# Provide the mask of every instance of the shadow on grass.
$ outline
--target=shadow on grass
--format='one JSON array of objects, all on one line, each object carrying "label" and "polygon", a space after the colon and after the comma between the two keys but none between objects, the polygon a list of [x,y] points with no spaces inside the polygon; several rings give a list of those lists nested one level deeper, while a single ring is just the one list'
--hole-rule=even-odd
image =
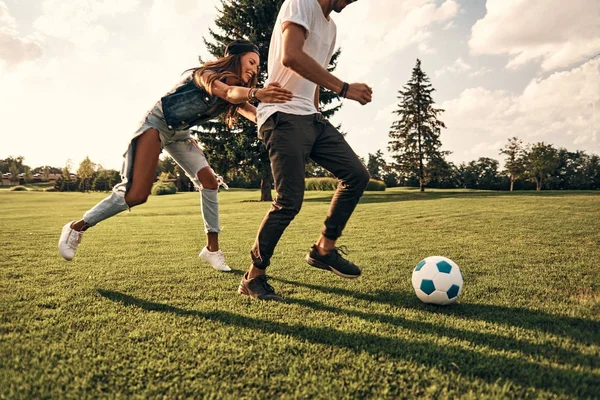
[{"label": "shadow on grass", "polygon": [[[408,190],[388,192],[365,192],[360,201],[361,204],[370,203],[396,202],[422,200],[436,200],[446,198],[476,198],[507,197],[570,197],[574,195],[583,196],[600,196],[600,191],[543,191],[539,192],[533,191],[519,191],[515,192],[503,191],[464,191],[448,189],[447,190],[427,191],[422,193],[417,190]],[[324,202],[329,203],[333,197],[333,192],[321,193],[308,191],[307,193],[315,193],[314,195],[310,195],[303,200],[306,202]]]},{"label": "shadow on grass", "polygon": [[[591,373],[567,369],[559,369],[517,359],[487,354],[450,345],[440,346],[429,343],[422,343],[393,338],[386,338],[371,334],[343,332],[327,327],[311,328],[301,325],[293,325],[259,319],[223,311],[203,312],[183,309],[165,304],[147,301],[114,291],[98,289],[100,295],[112,301],[128,306],[139,307],[148,311],[164,312],[182,316],[191,316],[219,322],[232,326],[256,330],[268,334],[277,334],[286,335],[317,344],[345,348],[358,353],[367,352],[376,356],[385,354],[393,358],[416,362],[445,371],[452,371],[470,377],[475,377],[491,383],[508,380],[525,387],[532,387],[557,394],[592,397],[600,391],[598,376]],[[320,304],[312,302],[304,305],[314,307],[327,307]],[[438,333],[437,327],[430,327],[432,333]]]},{"label": "shadow on grass", "polygon": [[443,307],[421,303],[412,292],[380,292],[373,294],[356,292],[351,290],[335,287],[323,286],[271,277],[271,280],[293,285],[301,286],[326,293],[332,293],[370,302],[392,305],[396,307],[417,309],[421,311],[426,311],[438,314],[448,314],[469,319],[520,327],[525,329],[536,330],[555,335],[566,337],[586,345],[598,345],[600,341],[600,323],[579,318],[553,315],[538,311],[515,307],[509,307],[481,304],[472,304],[459,302],[450,306]]}]

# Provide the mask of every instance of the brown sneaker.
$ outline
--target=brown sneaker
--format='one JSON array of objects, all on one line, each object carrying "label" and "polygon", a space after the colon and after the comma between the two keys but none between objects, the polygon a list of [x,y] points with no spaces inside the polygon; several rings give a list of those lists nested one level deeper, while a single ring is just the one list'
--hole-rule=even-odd
[{"label": "brown sneaker", "polygon": [[274,289],[267,281],[267,275],[261,275],[255,278],[251,279],[247,279],[247,273],[245,273],[241,281],[238,291],[239,294],[246,295],[254,299],[263,300],[283,300],[282,297],[276,294]]}]

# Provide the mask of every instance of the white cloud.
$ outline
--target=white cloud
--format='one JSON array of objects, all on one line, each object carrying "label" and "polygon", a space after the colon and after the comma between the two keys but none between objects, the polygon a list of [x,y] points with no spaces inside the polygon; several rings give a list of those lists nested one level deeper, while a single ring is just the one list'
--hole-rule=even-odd
[{"label": "white cloud", "polygon": [[485,67],[482,67],[468,74],[471,77],[476,77],[485,75],[489,73],[493,72],[493,70],[489,68]]},{"label": "white cloud", "polygon": [[42,50],[41,45],[38,39],[31,35],[26,37],[19,37],[17,29],[17,23],[14,17],[10,15],[7,5],[4,1],[0,1],[0,62],[3,62],[10,69],[23,62],[35,60],[42,56]]},{"label": "white cloud", "polygon": [[[448,127],[444,134],[444,144],[454,151],[456,159],[466,155],[481,154],[491,157],[497,157],[497,150],[485,147],[491,138],[507,138],[517,136],[528,142],[544,141],[571,150],[584,150],[598,154],[600,149],[596,140],[600,106],[600,60],[594,60],[568,71],[555,73],[544,79],[535,79],[530,82],[520,95],[515,95],[502,90],[493,91],[483,88],[473,88],[464,90],[457,98],[445,102],[440,106],[447,111],[441,117]],[[464,149],[462,143],[479,143],[478,147],[469,145]],[[489,139],[482,142],[481,138]]]},{"label": "white cloud", "polygon": [[110,37],[109,30],[99,21],[104,17],[113,17],[118,14],[125,14],[133,11],[140,5],[140,0],[45,0],[42,4],[43,14],[34,21],[34,27],[45,35],[67,41],[81,48],[88,48],[98,44],[106,43]]},{"label": "white cloud", "polygon": [[460,57],[454,61],[451,65],[448,65],[434,72],[436,79],[445,74],[458,74],[466,72],[473,68]]},{"label": "white cloud", "polygon": [[398,104],[400,100],[399,100],[377,111],[375,118],[375,121],[380,121],[386,123],[389,128],[394,122],[400,117],[393,112],[399,109]]},{"label": "white cloud", "polygon": [[[434,52],[432,37],[432,29],[439,24],[447,25],[457,14],[460,8],[457,0],[446,0],[437,8],[435,0],[408,0],[402,1],[389,0],[383,1],[358,2],[344,10],[342,16],[332,15],[338,26],[338,43],[343,43],[344,51],[341,56],[339,70],[341,74],[349,73],[357,78],[365,76],[376,66],[396,53],[411,45],[417,45],[421,52],[429,54]],[[362,61],[356,64],[357,53]]]},{"label": "white cloud", "polygon": [[507,67],[515,68],[533,61],[541,61],[542,70],[550,71],[572,65],[585,60],[594,55],[600,53],[600,6],[596,0],[573,0],[569,1],[559,0],[487,0],[486,6],[487,10],[485,17],[474,24],[469,42],[470,50],[475,54],[507,54],[511,57]]}]

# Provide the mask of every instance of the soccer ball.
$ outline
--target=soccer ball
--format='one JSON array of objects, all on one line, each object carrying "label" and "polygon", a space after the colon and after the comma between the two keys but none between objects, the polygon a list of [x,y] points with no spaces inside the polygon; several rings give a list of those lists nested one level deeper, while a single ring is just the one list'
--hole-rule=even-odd
[{"label": "soccer ball", "polygon": [[462,274],[457,264],[447,258],[439,256],[432,256],[424,259],[417,264],[413,271],[412,278],[412,284],[417,296],[422,302],[443,305],[454,303],[462,291],[463,283],[463,279]]}]

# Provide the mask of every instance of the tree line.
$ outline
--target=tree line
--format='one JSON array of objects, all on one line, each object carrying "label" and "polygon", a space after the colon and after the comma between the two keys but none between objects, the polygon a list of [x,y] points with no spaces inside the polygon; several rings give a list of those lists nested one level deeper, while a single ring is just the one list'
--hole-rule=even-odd
[{"label": "tree line", "polygon": [[596,155],[590,155],[582,151],[570,151],[564,148],[556,148],[551,144],[540,142],[524,145],[523,141],[517,137],[509,138],[505,146],[498,153],[505,156],[505,164],[502,170],[497,160],[483,156],[476,160],[456,165],[446,159],[451,153],[441,149],[441,131],[447,127],[439,118],[445,110],[436,108],[432,96],[434,89],[421,67],[421,61],[417,60],[410,79],[398,93],[399,104],[395,114],[400,118],[392,124],[389,134],[390,141],[388,147],[394,162],[387,164],[381,151],[369,155],[367,165],[372,177],[384,180],[388,186],[418,186],[422,192],[426,187],[443,188],[461,188],[499,190],[530,189],[577,190],[600,190],[600,158]]},{"label": "tree line", "polygon": [[[429,188],[461,188],[489,190],[600,190],[600,156],[590,155],[582,151],[571,152],[564,148],[556,148],[550,144],[540,142],[529,145],[522,146],[513,160],[508,156],[502,169],[498,160],[482,156],[476,160],[455,164],[442,159],[425,163],[424,185]],[[366,167],[373,178],[384,181],[387,187],[404,186],[420,187],[421,182],[417,174],[404,172],[398,169],[393,162],[386,162],[383,151],[379,150],[373,154],[369,153]],[[507,144],[498,154],[503,154],[516,143],[523,144],[520,139],[514,137],[509,139]]]}]

